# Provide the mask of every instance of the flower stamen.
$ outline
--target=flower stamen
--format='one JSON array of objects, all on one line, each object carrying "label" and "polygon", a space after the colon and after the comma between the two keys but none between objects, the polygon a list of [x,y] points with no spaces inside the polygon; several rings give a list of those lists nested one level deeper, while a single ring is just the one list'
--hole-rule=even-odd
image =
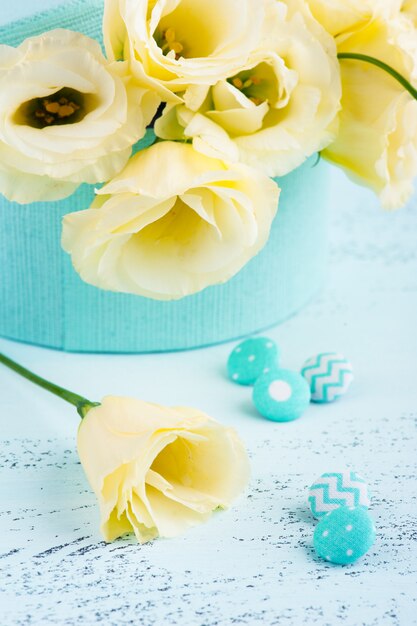
[{"label": "flower stamen", "polygon": [[247,98],[257,106],[264,102],[266,100],[253,93],[252,88],[260,86],[263,81],[263,79],[256,75],[252,75],[247,78],[243,76],[236,76],[230,79],[231,84],[244,94]]},{"label": "flower stamen", "polygon": [[175,54],[176,61],[180,58],[181,54],[184,50],[184,46],[177,40],[175,30],[172,28],[167,28],[162,34],[162,38],[160,46],[163,53],[168,55],[172,50]]},{"label": "flower stamen", "polygon": [[39,104],[39,108],[35,112],[35,116],[39,119],[44,119],[46,125],[51,125],[65,118],[69,118],[81,108],[78,104],[64,97],[57,100],[44,99]]},{"label": "flower stamen", "polygon": [[28,125],[37,128],[44,128],[49,126],[66,124],[78,122],[85,116],[86,112],[84,104],[84,95],[68,88],[64,88],[51,96],[35,98],[23,104],[16,113],[16,119],[18,123]]}]

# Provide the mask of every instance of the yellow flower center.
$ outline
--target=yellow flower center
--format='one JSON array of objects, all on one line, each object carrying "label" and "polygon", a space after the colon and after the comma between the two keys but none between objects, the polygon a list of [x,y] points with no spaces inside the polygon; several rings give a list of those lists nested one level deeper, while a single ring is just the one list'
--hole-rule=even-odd
[{"label": "yellow flower center", "polygon": [[144,228],[135,235],[136,240],[140,245],[152,247],[156,246],[168,246],[172,245],[180,248],[189,245],[201,225],[203,221],[201,217],[178,197],[177,198],[175,204],[169,212],[154,222]]},{"label": "yellow flower center", "polygon": [[85,95],[75,90],[68,88],[64,88],[51,96],[35,98],[22,104],[15,114],[15,122],[21,125],[26,125],[36,128],[41,129],[49,126],[71,124],[81,121],[88,112],[85,105]]},{"label": "yellow flower center", "polygon": [[175,2],[166,2],[167,10],[169,5],[172,10],[163,14],[153,34],[155,40],[162,53],[172,58],[181,59],[203,59],[205,63],[208,56],[217,55],[217,49],[223,50],[225,41],[230,35],[230,26],[226,23],[219,23],[219,13],[223,11],[223,4],[236,6],[236,0],[175,0]]},{"label": "yellow flower center", "polygon": [[251,69],[243,71],[228,79],[228,82],[238,89],[257,106],[267,101],[269,108],[278,108],[279,104],[285,96],[286,92],[285,82],[281,80],[280,76],[277,74],[273,64],[268,61],[263,61]]},{"label": "yellow flower center", "polygon": [[173,51],[177,60],[182,56],[184,56],[184,45],[178,40],[174,28],[168,28],[160,35],[158,44],[162,51],[164,55],[166,55]]},{"label": "yellow flower center", "polygon": [[246,96],[250,100],[255,104],[258,105],[264,102],[265,98],[260,97],[258,88],[262,82],[262,78],[254,74],[250,75],[246,72],[241,72],[240,74],[230,79],[229,78],[229,82]]}]

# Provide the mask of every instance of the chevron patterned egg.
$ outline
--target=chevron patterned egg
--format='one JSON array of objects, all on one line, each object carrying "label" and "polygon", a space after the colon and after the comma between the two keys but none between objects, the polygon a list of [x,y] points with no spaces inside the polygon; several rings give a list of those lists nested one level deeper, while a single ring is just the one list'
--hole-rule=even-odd
[{"label": "chevron patterned egg", "polygon": [[311,399],[313,402],[324,403],[332,402],[346,393],[354,378],[352,365],[343,355],[333,352],[316,354],[305,362],[301,370],[301,374],[307,381],[310,387],[311,393]]},{"label": "chevron patterned egg", "polygon": [[318,519],[323,517],[332,511],[342,506],[368,509],[370,502],[367,484],[363,478],[353,471],[325,473],[313,483],[309,490],[308,501],[313,516]]}]

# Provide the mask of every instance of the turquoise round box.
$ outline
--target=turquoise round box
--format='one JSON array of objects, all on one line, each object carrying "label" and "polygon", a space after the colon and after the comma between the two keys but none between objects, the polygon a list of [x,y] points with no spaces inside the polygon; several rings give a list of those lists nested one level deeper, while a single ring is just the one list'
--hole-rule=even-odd
[{"label": "turquoise round box", "polygon": [[[0,335],[17,340],[69,351],[100,352],[146,352],[184,349],[213,344],[250,334],[278,323],[297,311],[322,285],[326,259],[326,209],[329,178],[328,166],[314,156],[292,173],[278,180],[282,190],[279,209],[267,246],[233,278],[225,284],[207,288],[201,293],[174,302],[162,302],[131,295],[106,292],[86,284],[78,276],[60,245],[62,217],[67,213],[88,208],[94,195],[94,188],[84,185],[71,197],[61,201],[20,206],[0,197],[0,260],[2,271],[0,286]],[[16,46],[25,38],[58,27],[81,31],[100,40],[101,32],[102,0],[74,0],[0,28],[0,42]]]}]

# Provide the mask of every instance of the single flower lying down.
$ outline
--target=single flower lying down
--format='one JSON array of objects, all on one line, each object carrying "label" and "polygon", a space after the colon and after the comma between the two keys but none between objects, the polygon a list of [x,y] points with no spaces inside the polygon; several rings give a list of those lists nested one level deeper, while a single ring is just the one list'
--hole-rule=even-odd
[{"label": "single flower lying down", "polygon": [[201,412],[190,408],[167,408],[130,398],[109,396],[103,399],[102,404],[90,409],[80,425],[78,436],[78,449],[81,461],[89,481],[99,500],[102,519],[101,529],[106,541],[112,541],[126,533],[134,532],[139,542],[143,543],[158,537],[172,537],[180,534],[190,527],[206,521],[215,509],[228,507],[246,486],[249,475],[248,457],[241,441],[234,430],[225,427]]}]

